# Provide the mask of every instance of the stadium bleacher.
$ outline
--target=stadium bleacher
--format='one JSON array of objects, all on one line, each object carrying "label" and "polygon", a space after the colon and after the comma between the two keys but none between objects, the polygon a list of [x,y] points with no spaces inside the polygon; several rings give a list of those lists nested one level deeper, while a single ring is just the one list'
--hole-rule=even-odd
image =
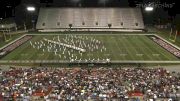
[{"label": "stadium bleacher", "polygon": [[63,29],[70,28],[71,25],[71,28],[80,29],[78,28],[91,29],[101,29],[102,31],[110,28],[113,29],[119,30],[120,31],[122,29],[137,30],[144,29],[144,25],[142,17],[141,10],[137,8],[87,8],[89,9],[85,8],[41,8],[40,11],[37,23],[36,28],[40,30],[41,29],[47,30],[52,29]]}]

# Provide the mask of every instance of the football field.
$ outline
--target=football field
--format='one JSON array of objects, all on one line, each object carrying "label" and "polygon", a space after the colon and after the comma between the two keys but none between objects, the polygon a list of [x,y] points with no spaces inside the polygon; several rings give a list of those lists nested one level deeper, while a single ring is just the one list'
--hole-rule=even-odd
[{"label": "football field", "polygon": [[[179,61],[179,59],[163,48],[161,47],[148,37],[150,36],[144,35],[111,35],[105,34],[107,35],[97,34],[84,35],[74,34],[67,35],[61,34],[48,34],[50,35],[44,34],[41,35],[39,34],[35,35],[33,35],[32,39],[28,41],[11,52],[1,59],[1,61],[72,61],[85,61],[85,62],[89,61],[93,62],[94,61],[114,61],[118,62],[125,61],[159,61]],[[84,52],[79,49],[85,50]]]}]

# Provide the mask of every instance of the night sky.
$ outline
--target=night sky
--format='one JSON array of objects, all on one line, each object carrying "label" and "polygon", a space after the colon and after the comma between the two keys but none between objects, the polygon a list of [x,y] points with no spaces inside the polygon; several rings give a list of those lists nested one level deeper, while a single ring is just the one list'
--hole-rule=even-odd
[{"label": "night sky", "polygon": [[[29,14],[24,14],[27,13],[25,8],[30,5],[34,6],[38,9],[37,10],[41,7],[137,7],[137,4],[146,4],[150,3],[155,2],[155,4],[173,4],[173,7],[157,7],[153,13],[155,15],[151,15],[155,18],[164,17],[175,17],[175,15],[180,14],[180,10],[178,10],[178,3],[173,0],[0,0],[0,18],[16,17],[17,19],[17,16],[20,20]],[[145,17],[147,15],[145,11],[144,13]],[[38,15],[38,11],[34,14]]]}]

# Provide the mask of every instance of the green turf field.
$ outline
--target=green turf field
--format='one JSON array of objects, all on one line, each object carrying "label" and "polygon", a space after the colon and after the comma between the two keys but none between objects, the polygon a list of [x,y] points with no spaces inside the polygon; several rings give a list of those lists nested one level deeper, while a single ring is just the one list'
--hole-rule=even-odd
[{"label": "green turf field", "polygon": [[[82,56],[76,51],[73,51],[74,58],[75,57],[77,57],[77,60],[104,60],[109,59],[112,61],[179,61],[179,59],[161,47],[155,43],[145,35],[78,35],[81,36],[91,38],[91,37],[97,40],[101,41],[106,48],[106,51],[102,51],[98,50],[92,51],[86,50],[88,51],[84,52]],[[4,57],[0,60],[60,60],[58,61],[71,60],[67,57],[69,57],[67,50],[63,55],[61,50],[56,53],[58,54],[54,54],[54,52],[43,51],[42,49],[33,48],[30,44],[30,41],[33,43],[34,42],[39,42],[44,38],[51,40],[55,37],[59,36],[61,41],[67,35],[33,35],[32,39],[19,47]],[[69,49],[70,52],[73,49]],[[60,55],[62,56],[60,58],[59,54]],[[57,46],[55,49],[58,48]],[[63,57],[65,56],[66,58]]]}]

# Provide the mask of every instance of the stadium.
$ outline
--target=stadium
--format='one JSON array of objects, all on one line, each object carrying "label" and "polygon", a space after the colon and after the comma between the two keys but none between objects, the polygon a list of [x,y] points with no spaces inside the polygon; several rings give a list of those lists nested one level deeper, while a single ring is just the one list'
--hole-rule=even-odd
[{"label": "stadium", "polygon": [[135,101],[179,101],[180,97],[180,30],[180,21],[178,12],[174,12],[177,5],[171,2],[165,5],[171,5],[173,8],[155,6],[156,2],[159,6],[165,4],[160,0],[157,2],[153,1],[149,2],[135,0],[133,3],[128,0],[86,0],[61,0],[63,1],[49,0],[31,1],[20,0],[16,2],[9,1],[5,2],[0,1],[3,4],[1,8],[2,14],[0,18],[0,101],[46,101],[77,100],[100,100]]}]

